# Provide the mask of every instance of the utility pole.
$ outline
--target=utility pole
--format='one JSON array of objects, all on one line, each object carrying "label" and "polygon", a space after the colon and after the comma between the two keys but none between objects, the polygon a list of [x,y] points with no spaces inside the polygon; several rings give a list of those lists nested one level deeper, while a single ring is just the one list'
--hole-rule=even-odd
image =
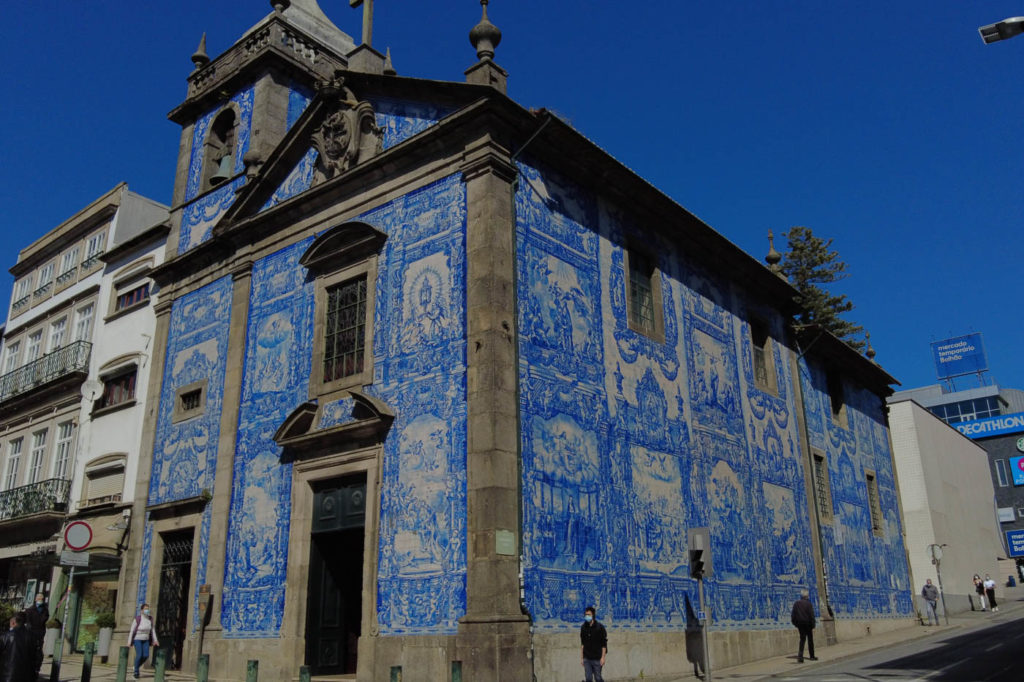
[{"label": "utility pole", "polygon": [[932,559],[932,563],[936,568],[937,576],[945,623],[949,626],[948,614],[944,597],[944,590],[942,585],[941,570],[942,547],[948,546],[945,544],[938,545],[934,543],[929,545],[929,549]]}]

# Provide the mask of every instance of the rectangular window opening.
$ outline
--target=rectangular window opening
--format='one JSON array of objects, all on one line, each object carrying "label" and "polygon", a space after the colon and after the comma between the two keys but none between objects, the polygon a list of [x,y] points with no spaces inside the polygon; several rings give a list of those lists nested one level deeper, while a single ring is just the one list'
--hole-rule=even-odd
[{"label": "rectangular window opening", "polygon": [[827,464],[825,457],[823,455],[813,454],[814,467],[815,489],[820,516],[822,520],[827,520],[831,519],[832,514],[829,482]]},{"label": "rectangular window opening", "polygon": [[879,493],[875,476],[873,473],[865,473],[871,521],[872,531],[877,535],[882,535],[884,531],[883,526],[883,518],[880,503]]},{"label": "rectangular window opening", "polygon": [[326,323],[324,343],[323,382],[326,383],[362,373],[364,365],[366,324],[367,282],[366,277],[362,276],[326,290],[327,298]]},{"label": "rectangular window opening", "polygon": [[184,411],[189,411],[197,409],[201,406],[202,394],[202,389],[196,389],[181,394],[180,398],[181,404],[181,409]]},{"label": "rectangular window opening", "polygon": [[1000,459],[995,461],[998,485],[1001,487],[1007,487],[1009,484],[1009,473],[1006,460]]},{"label": "rectangular window opening", "polygon": [[104,385],[104,390],[102,395],[95,405],[95,409],[104,409],[125,403],[134,400],[137,369],[133,367],[131,370],[108,378],[103,379]]},{"label": "rectangular window opening", "polygon": [[150,298],[149,291],[150,285],[149,282],[118,295],[115,302],[115,312],[123,310],[137,305],[142,303]]}]

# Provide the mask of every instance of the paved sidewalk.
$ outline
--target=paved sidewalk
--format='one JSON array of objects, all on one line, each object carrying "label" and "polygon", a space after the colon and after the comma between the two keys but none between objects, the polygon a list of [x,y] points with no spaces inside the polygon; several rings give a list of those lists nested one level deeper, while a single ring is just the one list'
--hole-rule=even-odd
[{"label": "paved sidewalk", "polygon": [[[62,662],[59,678],[60,682],[77,682],[81,680],[83,658],[81,654],[74,654],[66,657]],[[117,660],[115,656],[106,664],[100,663],[100,656],[95,656],[93,664],[91,678],[92,682],[116,682]],[[167,671],[164,678],[166,682],[195,682],[195,676],[174,671]],[[51,662],[48,658],[44,663],[41,671],[40,682],[49,681],[51,672]],[[154,668],[144,666],[138,679],[152,681],[154,677]],[[130,662],[126,678],[128,682],[133,682],[133,670]]]},{"label": "paved sidewalk", "polygon": [[[816,651],[819,661],[796,662],[796,654],[771,658],[732,667],[712,670],[713,680],[728,680],[732,682],[761,680],[778,675],[802,674],[822,665],[831,664],[869,652],[946,632],[967,629],[979,629],[992,624],[994,619],[1003,621],[1024,616],[1024,587],[1000,589],[999,613],[971,611],[949,616],[949,625],[929,626],[916,625],[880,634],[876,634],[827,646],[817,646]],[[692,675],[678,679],[674,682],[691,682],[696,678]]]}]

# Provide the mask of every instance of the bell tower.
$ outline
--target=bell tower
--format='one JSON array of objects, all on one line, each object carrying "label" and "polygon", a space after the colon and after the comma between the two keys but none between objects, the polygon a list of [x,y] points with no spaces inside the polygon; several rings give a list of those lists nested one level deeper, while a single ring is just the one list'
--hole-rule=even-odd
[{"label": "bell tower", "polygon": [[247,31],[225,51],[211,60],[206,51],[207,37],[205,33],[191,58],[194,68],[187,78],[187,96],[168,116],[182,127],[173,198],[172,231],[168,240],[169,256],[179,255],[192,250],[208,239],[215,223],[232,202],[236,191],[245,183],[247,171],[258,167],[278,144],[312,98],[316,83],[327,81],[338,71],[350,68],[350,56],[356,48],[354,40],[335,26],[324,14],[316,0],[272,0],[272,11]]}]

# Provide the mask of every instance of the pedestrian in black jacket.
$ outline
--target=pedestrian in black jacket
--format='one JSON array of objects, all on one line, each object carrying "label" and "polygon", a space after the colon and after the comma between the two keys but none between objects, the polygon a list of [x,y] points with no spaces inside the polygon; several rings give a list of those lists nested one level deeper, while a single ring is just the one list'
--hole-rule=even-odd
[{"label": "pedestrian in black jacket", "polygon": [[37,678],[34,663],[35,646],[34,639],[31,633],[25,626],[25,618],[24,613],[19,613],[9,620],[9,630],[0,637],[0,682],[32,682]]},{"label": "pedestrian in black jacket", "polygon": [[805,589],[800,592],[800,598],[793,605],[791,616],[791,621],[797,628],[800,634],[800,638],[797,661],[802,663],[804,659],[803,655],[804,647],[806,641],[810,660],[817,660],[814,650],[813,633],[816,623],[813,606],[809,599],[809,591]]},{"label": "pedestrian in black jacket", "polygon": [[581,664],[584,669],[586,682],[603,682],[602,672],[607,651],[607,634],[604,626],[596,620],[596,609],[592,606],[588,606],[585,610],[584,622],[581,626],[580,636],[581,640]]}]

